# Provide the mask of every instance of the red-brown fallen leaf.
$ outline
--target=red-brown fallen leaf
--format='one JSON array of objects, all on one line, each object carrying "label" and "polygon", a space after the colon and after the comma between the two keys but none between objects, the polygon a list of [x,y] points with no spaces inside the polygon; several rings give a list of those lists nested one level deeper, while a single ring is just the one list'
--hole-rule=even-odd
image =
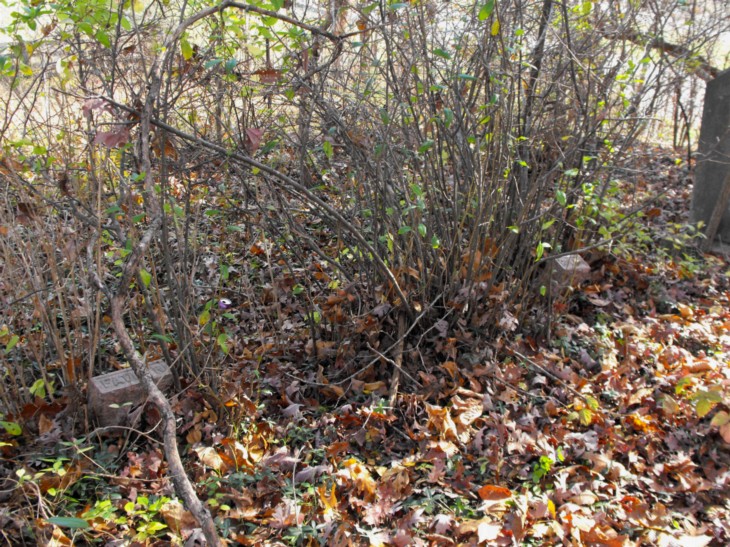
[{"label": "red-brown fallen leaf", "polygon": [[[155,157],[159,158],[163,156],[174,161],[178,159],[178,153],[176,148],[169,136],[162,137],[156,132],[150,145],[150,147],[152,152]],[[164,146],[162,142],[160,142],[164,140]]]},{"label": "red-brown fallen leaf", "polygon": [[647,218],[655,218],[661,215],[662,211],[660,208],[654,207],[649,209],[644,213]]},{"label": "red-brown fallen leaf", "polygon": [[630,425],[637,431],[643,433],[654,432],[658,430],[655,424],[655,420],[650,416],[645,416],[635,413],[625,417],[626,423]]},{"label": "red-brown fallen leaf", "polygon": [[694,313],[691,307],[681,303],[677,303],[676,306],[680,313],[682,318],[686,320],[690,320],[694,318]]},{"label": "red-brown fallen leaf", "polygon": [[252,255],[257,256],[261,256],[266,254],[266,251],[263,244],[258,242],[252,245],[249,249],[249,251]]},{"label": "red-brown fallen leaf", "polygon": [[598,525],[588,531],[581,531],[580,536],[583,544],[598,547],[623,547],[626,545],[630,545],[628,536],[618,535],[612,528],[600,529]]},{"label": "red-brown fallen leaf", "polygon": [[457,377],[458,371],[458,366],[456,362],[451,360],[444,362],[441,366],[450,376],[453,380]]},{"label": "red-brown fallen leaf", "polygon": [[340,441],[331,444],[326,448],[326,453],[329,458],[336,458],[342,454],[344,454],[348,452],[350,448],[350,443],[347,441]]},{"label": "red-brown fallen leaf", "polygon": [[513,494],[512,491],[507,488],[499,486],[491,485],[484,485],[479,489],[478,493],[481,499],[487,501],[498,501],[505,500],[511,498]]},{"label": "red-brown fallen leaf", "polygon": [[49,419],[45,414],[41,414],[38,421],[38,429],[40,435],[44,435],[48,433],[53,429],[54,425],[54,420]]}]

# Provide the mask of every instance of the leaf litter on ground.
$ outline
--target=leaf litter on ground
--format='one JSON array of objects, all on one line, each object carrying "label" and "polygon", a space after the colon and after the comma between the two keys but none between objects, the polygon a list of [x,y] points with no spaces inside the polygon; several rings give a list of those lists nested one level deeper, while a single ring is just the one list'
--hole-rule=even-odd
[{"label": "leaf litter on ground", "polygon": [[[727,256],[690,254],[681,246],[690,195],[686,166],[663,160],[664,150],[639,150],[635,161],[645,174],[632,190],[647,196],[660,195],[642,220],[653,242],[638,253],[598,252],[591,257],[592,278],[556,305],[556,321],[549,339],[510,329],[498,340],[481,340],[470,327],[441,319],[417,344],[406,344],[402,368],[409,374],[392,408],[388,402],[392,365],[372,352],[392,346],[393,311],[383,303],[364,313],[358,291],[336,285],[331,267],[314,252],[301,270],[284,268],[286,249],[263,238],[221,268],[219,249],[236,248],[223,229],[213,233],[205,259],[208,265],[207,300],[227,303],[207,308],[208,317],[196,322],[204,341],[207,321],[226,323],[228,339],[215,393],[191,382],[174,400],[188,471],[230,545],[538,545],[553,544],[615,546],[726,545],[730,540],[730,293]],[[31,522],[38,536],[60,545],[111,538],[130,538],[139,545],[183,544],[197,533],[191,515],[176,501],[161,450],[150,435],[106,437],[54,454],[41,439],[54,433],[55,412],[37,402],[38,439],[2,446],[6,468],[44,475],[43,481],[5,479],[1,522],[8,538],[22,538],[22,528]],[[331,339],[311,340],[312,325],[325,319],[333,326]],[[45,518],[35,519],[28,496],[37,494]],[[313,280],[318,290],[304,298],[305,289]],[[150,499],[165,502],[150,510]],[[265,272],[262,257],[274,267]]]}]

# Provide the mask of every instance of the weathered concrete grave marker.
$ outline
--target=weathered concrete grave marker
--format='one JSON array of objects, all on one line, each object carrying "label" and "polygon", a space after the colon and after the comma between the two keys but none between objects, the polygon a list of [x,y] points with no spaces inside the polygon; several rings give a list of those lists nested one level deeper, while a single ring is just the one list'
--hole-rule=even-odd
[{"label": "weathered concrete grave marker", "polygon": [[725,70],[707,84],[697,158],[692,204],[692,222],[703,221],[706,227],[710,224],[715,210],[719,205],[722,209],[715,214],[718,219],[716,237],[722,243],[730,243],[730,210],[726,198],[723,204],[725,180],[730,172],[730,70]]},{"label": "weathered concrete grave marker", "polygon": [[556,259],[553,266],[553,280],[559,288],[564,288],[568,286],[576,286],[590,278],[591,269],[588,263],[578,254],[569,254],[571,255],[562,256]]},{"label": "weathered concrete grave marker", "polygon": [[[131,410],[144,402],[144,393],[142,387],[134,373],[131,369],[124,369],[91,378],[88,390],[89,408],[101,426],[126,425],[127,418]],[[149,369],[153,379],[161,390],[169,388],[172,383],[172,373],[164,361],[160,360],[149,363]]]}]

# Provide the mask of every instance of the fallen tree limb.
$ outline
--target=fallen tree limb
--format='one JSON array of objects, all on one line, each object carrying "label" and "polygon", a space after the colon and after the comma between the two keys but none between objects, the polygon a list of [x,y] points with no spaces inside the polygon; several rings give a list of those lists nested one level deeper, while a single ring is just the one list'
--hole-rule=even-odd
[{"label": "fallen tree limb", "polygon": [[159,411],[162,418],[163,428],[162,432],[165,456],[175,491],[191,512],[203,531],[209,546],[216,547],[222,545],[217,535],[214,522],[210,513],[197,496],[196,492],[187,476],[179,454],[176,435],[177,431],[175,417],[170,404],[166,397],[154,382],[144,358],[137,350],[124,322],[124,312],[130,283],[138,269],[140,261],[157,233],[162,219],[158,216],[151,221],[142,237],[136,244],[123,268],[122,275],[115,290],[111,291],[95,272],[93,277],[94,285],[108,297],[111,306],[112,326],[133,372],[140,382],[148,401],[153,403]]}]

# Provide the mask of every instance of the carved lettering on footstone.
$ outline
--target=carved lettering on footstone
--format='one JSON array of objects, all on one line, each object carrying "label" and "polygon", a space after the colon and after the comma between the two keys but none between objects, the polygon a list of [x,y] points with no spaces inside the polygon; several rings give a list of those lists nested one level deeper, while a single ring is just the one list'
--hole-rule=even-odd
[{"label": "carved lettering on footstone", "polygon": [[[93,415],[101,426],[122,425],[126,424],[130,411],[144,402],[144,391],[132,369],[125,369],[94,377],[90,382],[88,390],[89,407]],[[152,378],[163,391],[172,385],[172,374],[165,362],[160,360],[150,363],[148,367]]]}]

